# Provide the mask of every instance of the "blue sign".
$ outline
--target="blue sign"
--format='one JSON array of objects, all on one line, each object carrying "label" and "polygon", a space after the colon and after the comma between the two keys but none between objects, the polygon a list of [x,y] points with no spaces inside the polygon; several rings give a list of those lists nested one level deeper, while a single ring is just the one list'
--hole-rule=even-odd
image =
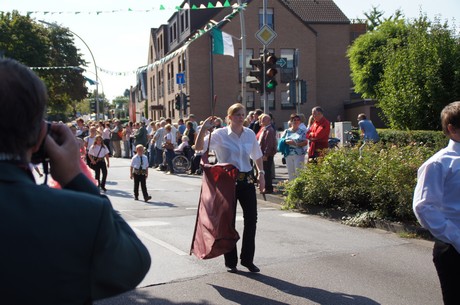
[{"label": "blue sign", "polygon": [[283,68],[287,63],[286,59],[284,58],[279,58],[277,62],[276,63],[279,67]]},{"label": "blue sign", "polygon": [[185,84],[185,74],[183,73],[177,73],[176,76],[176,84]]}]

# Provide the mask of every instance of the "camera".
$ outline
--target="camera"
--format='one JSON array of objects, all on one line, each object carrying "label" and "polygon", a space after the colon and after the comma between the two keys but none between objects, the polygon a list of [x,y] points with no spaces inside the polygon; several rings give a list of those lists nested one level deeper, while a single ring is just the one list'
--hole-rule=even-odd
[{"label": "camera", "polygon": [[[45,136],[39,148],[36,152],[32,154],[31,161],[34,164],[39,164],[45,162],[43,161],[48,161],[48,157],[46,153],[44,145],[47,137]],[[46,121],[47,135],[50,134],[51,130],[51,123]]]}]

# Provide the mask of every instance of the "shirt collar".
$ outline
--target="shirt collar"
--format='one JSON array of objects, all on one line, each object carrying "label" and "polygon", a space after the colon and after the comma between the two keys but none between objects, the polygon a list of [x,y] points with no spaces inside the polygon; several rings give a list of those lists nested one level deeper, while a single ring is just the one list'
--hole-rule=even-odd
[{"label": "shirt collar", "polygon": [[448,148],[449,148],[458,153],[460,153],[460,142],[457,142],[451,139],[450,139],[448,144]]}]

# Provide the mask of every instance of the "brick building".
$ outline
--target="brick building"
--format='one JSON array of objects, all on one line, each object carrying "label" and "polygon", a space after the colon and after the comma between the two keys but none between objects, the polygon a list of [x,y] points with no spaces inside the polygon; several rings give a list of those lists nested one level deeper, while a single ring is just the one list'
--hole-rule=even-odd
[{"label": "brick building", "polygon": [[[174,120],[192,113],[201,121],[212,113],[213,95],[217,96],[215,115],[225,117],[227,107],[237,101],[243,101],[248,109],[263,108],[264,104],[261,95],[246,85],[244,99],[242,95],[242,66],[248,72],[252,69],[248,59],[260,57],[264,47],[255,36],[263,24],[263,0],[246,1],[247,7],[243,10],[246,36],[246,59],[243,64],[241,53],[241,24],[241,13],[233,13],[235,8],[229,7],[209,9],[185,9],[175,12],[166,24],[151,30],[148,60],[148,66],[139,73],[137,86],[132,88],[131,101],[135,106],[137,113],[148,118],[157,119],[161,116],[170,117]],[[309,116],[312,107],[319,105],[324,108],[326,116],[333,122],[338,115],[345,119],[345,104],[349,104],[352,85],[346,51],[352,40],[365,31],[364,27],[353,26],[348,19],[332,0],[267,0],[266,23],[278,36],[267,46],[267,50],[286,61],[286,65],[278,68],[277,89],[268,96],[269,112],[272,113],[279,129],[296,109]],[[211,54],[212,40],[209,32],[193,40],[194,34],[219,22],[231,14],[231,22],[224,22],[220,29],[233,36],[235,57]],[[303,104],[295,104],[288,97],[288,83],[296,78],[296,70],[299,78],[307,82],[307,101]],[[180,112],[175,109],[176,97],[182,91],[184,100],[189,97],[188,108]],[[189,0],[182,3],[181,7],[207,6],[209,2]],[[177,73],[184,73],[186,84],[181,88],[176,82]]]}]

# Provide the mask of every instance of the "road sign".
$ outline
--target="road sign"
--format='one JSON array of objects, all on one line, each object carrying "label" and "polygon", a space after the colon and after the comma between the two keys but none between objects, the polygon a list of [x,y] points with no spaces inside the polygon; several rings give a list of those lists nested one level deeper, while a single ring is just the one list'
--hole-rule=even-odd
[{"label": "road sign", "polygon": [[176,76],[176,84],[185,84],[185,74],[183,73],[177,73]]},{"label": "road sign", "polygon": [[276,63],[279,67],[283,68],[287,63],[286,59],[284,58],[279,58],[277,62]]},{"label": "road sign", "polygon": [[276,32],[266,25],[263,25],[260,29],[255,35],[258,40],[264,45],[266,46],[270,44],[277,36]]}]

